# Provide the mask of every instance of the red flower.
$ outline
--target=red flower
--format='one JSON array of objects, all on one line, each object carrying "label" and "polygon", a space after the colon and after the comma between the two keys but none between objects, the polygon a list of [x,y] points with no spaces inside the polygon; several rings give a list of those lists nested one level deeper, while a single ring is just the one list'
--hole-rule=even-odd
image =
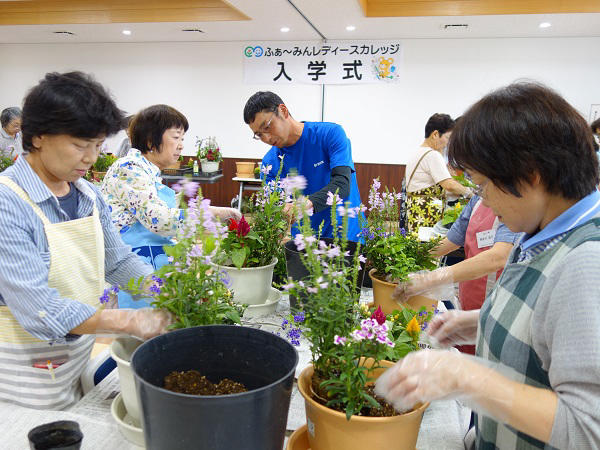
[{"label": "red flower", "polygon": [[237,231],[238,237],[242,237],[246,236],[249,232],[250,231],[250,227],[249,225],[243,216],[242,217],[237,225]]},{"label": "red flower", "polygon": [[376,320],[379,325],[383,325],[385,323],[386,319],[385,315],[382,310],[380,305],[373,313],[371,317],[371,318]]},{"label": "red flower", "polygon": [[238,230],[238,223],[236,220],[232,219],[230,219],[229,227],[229,231],[234,231]]}]

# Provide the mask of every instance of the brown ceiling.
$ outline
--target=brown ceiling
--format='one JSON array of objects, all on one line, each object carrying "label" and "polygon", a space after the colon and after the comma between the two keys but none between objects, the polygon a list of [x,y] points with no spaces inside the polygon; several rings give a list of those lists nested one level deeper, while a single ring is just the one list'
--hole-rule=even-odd
[{"label": "brown ceiling", "polygon": [[141,22],[186,22],[250,20],[250,18],[223,0],[70,0],[27,0],[25,1],[0,1],[0,25],[74,24],[136,23]]},{"label": "brown ceiling", "polygon": [[358,0],[366,17],[395,17],[418,16],[459,16],[482,15],[529,14],[572,13],[593,13],[600,12],[600,0]]}]

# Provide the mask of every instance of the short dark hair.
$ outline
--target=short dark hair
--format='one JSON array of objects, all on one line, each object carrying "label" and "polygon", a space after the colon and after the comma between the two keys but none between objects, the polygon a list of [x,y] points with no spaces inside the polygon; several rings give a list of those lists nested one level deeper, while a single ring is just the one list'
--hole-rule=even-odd
[{"label": "short dark hair", "polygon": [[592,122],[590,126],[593,133],[597,133],[598,131],[600,134],[600,118],[599,118]]},{"label": "short dark hair", "polygon": [[137,149],[144,154],[149,152],[154,149],[159,151],[163,135],[165,131],[171,128],[183,128],[186,132],[189,127],[187,119],[181,112],[170,106],[162,104],[158,104],[145,108],[135,115],[130,124],[128,132],[131,142],[133,148]]},{"label": "short dark hair", "polygon": [[254,121],[256,114],[265,111],[277,111],[278,106],[284,103],[282,99],[275,93],[268,91],[259,91],[251,96],[246,103],[243,113],[245,123],[249,124]]},{"label": "short dark hair", "polygon": [[534,82],[518,82],[492,92],[471,106],[454,129],[449,142],[449,163],[455,167],[466,170],[475,170],[491,180],[494,184],[504,191],[519,197],[518,184],[531,182],[532,173],[538,173],[547,192],[569,199],[578,200],[593,192],[599,183],[599,164],[593,145],[593,136],[584,118],[565,100],[550,88]]},{"label": "short dark hair", "polygon": [[117,106],[106,89],[89,75],[81,72],[57,73],[47,73],[37,86],[33,87],[28,93],[24,101],[22,117],[22,136],[23,148],[30,152],[36,151],[32,144],[32,138],[36,136],[65,134],[81,138],[95,138],[103,134],[107,136],[114,134],[120,130],[123,113]]},{"label": "short dark hair", "polygon": [[449,114],[436,113],[429,118],[426,124],[425,129],[425,138],[427,138],[436,130],[442,135],[447,132],[452,130],[454,126],[455,122]]},{"label": "short dark hair", "polygon": [[0,114],[0,124],[3,128],[7,126],[12,120],[16,119],[21,118],[22,112],[20,108],[16,107],[10,107],[3,110]]}]

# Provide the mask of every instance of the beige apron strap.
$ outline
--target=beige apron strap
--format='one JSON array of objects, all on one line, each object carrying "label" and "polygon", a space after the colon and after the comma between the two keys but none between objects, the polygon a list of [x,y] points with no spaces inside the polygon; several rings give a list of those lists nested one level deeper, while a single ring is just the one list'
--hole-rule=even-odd
[{"label": "beige apron strap", "polygon": [[36,214],[45,225],[50,224],[50,222],[46,216],[42,211],[37,204],[33,202],[27,193],[17,184],[9,178],[5,176],[0,176],[0,183],[5,185],[15,192],[16,195],[20,198],[26,203],[30,205]]},{"label": "beige apron strap", "polygon": [[429,150],[421,156],[414,168],[412,172],[408,182],[406,186],[407,192],[409,187],[409,186],[416,171],[416,170],[421,162],[425,156],[435,150]]}]

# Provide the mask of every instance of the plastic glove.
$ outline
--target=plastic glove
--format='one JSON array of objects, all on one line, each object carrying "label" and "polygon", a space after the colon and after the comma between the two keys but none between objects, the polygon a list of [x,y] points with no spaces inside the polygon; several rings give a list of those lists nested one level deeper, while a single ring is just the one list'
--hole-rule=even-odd
[{"label": "plastic glove", "polygon": [[463,311],[452,310],[441,314],[435,315],[427,327],[427,333],[434,346],[447,347],[457,345],[472,345],[476,343],[477,332],[479,321],[479,310]]},{"label": "plastic glove", "polygon": [[442,267],[432,271],[425,271],[409,274],[409,281],[403,283],[399,283],[392,293],[392,298],[398,302],[405,303],[409,297],[421,294],[428,293],[431,298],[444,300],[454,297],[454,281],[451,267]]},{"label": "plastic glove", "polygon": [[103,310],[98,312],[99,316],[95,334],[105,333],[112,334],[127,334],[145,340],[167,332],[167,327],[173,322],[174,316],[167,311],[151,308],[142,308],[140,309],[117,309]]},{"label": "plastic glove", "polygon": [[[475,410],[493,416],[497,420],[505,422],[509,417],[496,411],[492,414],[485,408],[489,397],[493,396],[495,401],[504,403],[509,406],[513,404],[516,393],[512,383],[497,383],[499,373],[485,365],[489,362],[474,357],[446,350],[423,350],[410,353],[391,368],[385,371],[375,384],[375,393],[383,397],[399,411],[405,411],[417,404],[440,399],[459,399]],[[490,386],[493,382],[493,394]]]},{"label": "plastic glove", "polygon": [[241,220],[242,214],[237,209],[226,207],[221,207],[211,206],[210,209],[211,212],[214,216],[223,221],[229,219],[233,219],[237,221]]}]

